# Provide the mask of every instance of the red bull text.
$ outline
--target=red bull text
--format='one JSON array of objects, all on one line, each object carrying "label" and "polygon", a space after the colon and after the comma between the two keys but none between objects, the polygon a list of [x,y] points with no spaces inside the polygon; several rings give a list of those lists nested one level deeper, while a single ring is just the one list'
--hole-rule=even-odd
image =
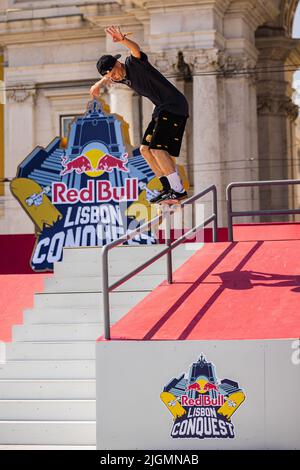
[{"label": "red bull text", "polygon": [[225,400],[223,395],[219,394],[218,394],[217,398],[212,398],[208,395],[198,395],[200,396],[195,399],[187,397],[189,396],[183,395],[181,397],[181,405],[184,406],[221,406],[224,404]]},{"label": "red bull text", "polygon": [[68,189],[67,185],[62,182],[56,182],[52,183],[52,202],[55,204],[75,204],[79,202],[86,203],[91,203],[115,201],[115,202],[128,201],[134,201],[138,200],[138,178],[127,178],[123,187],[115,187],[111,185],[110,181],[106,180],[89,180],[86,187],[79,190],[75,188]]}]

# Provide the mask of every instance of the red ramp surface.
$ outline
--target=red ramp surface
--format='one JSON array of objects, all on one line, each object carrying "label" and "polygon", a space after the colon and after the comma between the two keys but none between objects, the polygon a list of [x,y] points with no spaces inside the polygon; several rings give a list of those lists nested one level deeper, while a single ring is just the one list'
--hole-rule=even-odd
[{"label": "red ramp surface", "polygon": [[[137,305],[122,319],[111,328],[111,340],[148,340],[251,339],[271,339],[300,337],[300,224],[265,224],[259,224],[259,234],[253,226],[245,226],[234,226],[234,236],[244,241],[233,242],[209,243],[199,250],[180,268],[174,273],[174,283],[170,286],[165,281]],[[260,237],[265,236],[266,240],[253,240],[255,233]]]},{"label": "red ramp surface", "polygon": [[23,310],[27,308],[32,308],[34,300],[34,293],[43,291],[44,279],[50,274],[42,274],[38,275],[34,274],[26,274],[22,275],[0,275],[0,341],[11,341],[12,326],[15,324],[23,324]]}]

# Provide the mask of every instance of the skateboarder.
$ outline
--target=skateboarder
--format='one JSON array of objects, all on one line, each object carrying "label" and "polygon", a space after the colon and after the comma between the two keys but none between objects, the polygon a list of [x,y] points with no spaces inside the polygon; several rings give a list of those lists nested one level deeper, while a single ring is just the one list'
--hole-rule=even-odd
[{"label": "skateboarder", "polygon": [[140,148],[141,153],[155,174],[161,181],[163,189],[158,196],[150,199],[150,203],[171,202],[177,202],[187,198],[187,193],[176,170],[176,166],[172,157],[178,157],[179,155],[186,122],[189,116],[188,102],[183,94],[154,67],[149,63],[147,54],[141,50],[138,44],[125,37],[131,33],[123,34],[119,27],[111,26],[104,29],[112,38],[114,42],[120,42],[130,49],[131,55],[125,59],[125,64],[118,61],[121,55],[102,55],[97,63],[97,69],[103,77],[90,88],[91,97],[99,96],[101,86],[112,82],[124,83],[141,95],[146,97],[152,101],[155,107],[152,113],[152,118],[144,134]]}]

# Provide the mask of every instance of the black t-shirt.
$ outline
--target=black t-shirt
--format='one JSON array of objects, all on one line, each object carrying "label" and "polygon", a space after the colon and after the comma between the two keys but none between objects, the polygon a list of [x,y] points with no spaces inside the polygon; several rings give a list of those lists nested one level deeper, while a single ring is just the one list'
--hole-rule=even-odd
[{"label": "black t-shirt", "polygon": [[124,83],[141,95],[146,97],[156,104],[151,117],[157,117],[161,110],[166,110],[176,114],[189,117],[189,112],[188,103],[184,95],[153,66],[149,63],[147,54],[140,50],[141,56],[140,60],[131,54],[125,60],[126,78],[118,82]]}]

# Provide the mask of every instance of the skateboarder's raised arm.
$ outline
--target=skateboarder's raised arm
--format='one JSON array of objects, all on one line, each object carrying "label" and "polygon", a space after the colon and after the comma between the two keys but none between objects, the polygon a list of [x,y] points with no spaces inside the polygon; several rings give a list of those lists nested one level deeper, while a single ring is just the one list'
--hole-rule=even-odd
[{"label": "skateboarder's raised arm", "polygon": [[141,54],[139,45],[133,41],[126,38],[125,38],[120,42],[123,44],[128,48],[130,49],[131,53],[134,57],[139,59],[141,58]]},{"label": "skateboarder's raised arm", "polygon": [[135,57],[139,59],[141,58],[140,48],[138,44],[133,41],[126,38],[127,37],[125,36],[130,33],[124,34],[121,31],[119,25],[118,27],[112,26],[110,26],[104,29],[109,34],[110,34],[114,42],[119,42],[123,44],[129,49],[130,49],[132,55]]}]

